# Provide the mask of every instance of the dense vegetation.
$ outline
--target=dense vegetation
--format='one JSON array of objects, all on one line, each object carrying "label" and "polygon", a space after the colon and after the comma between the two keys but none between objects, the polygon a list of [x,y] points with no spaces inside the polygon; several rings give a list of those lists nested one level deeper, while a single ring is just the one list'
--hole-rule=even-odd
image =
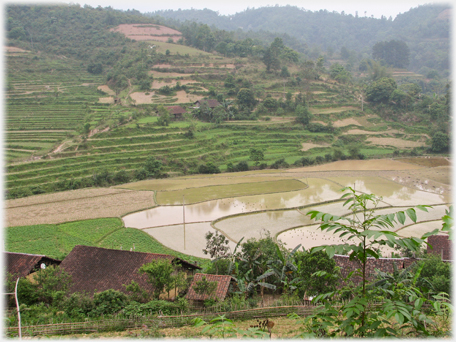
[{"label": "dense vegetation", "polygon": [[[267,235],[263,238],[239,242],[233,252],[223,248],[225,237],[217,234],[207,234],[207,251],[213,259],[203,272],[233,275],[236,285],[230,288],[230,298],[219,304],[213,294],[215,287],[203,278],[197,285],[197,291],[210,295],[204,302],[205,307],[216,307],[217,312],[233,310],[233,305],[256,306],[266,293],[277,293],[281,295],[281,303],[306,301],[309,296],[315,297],[313,301],[321,305],[303,321],[301,337],[343,336],[347,337],[386,336],[448,336],[452,306],[448,303],[449,283],[449,264],[441,261],[439,257],[425,255],[422,250],[426,237],[437,233],[439,228],[419,238],[399,238],[396,233],[388,229],[398,224],[404,225],[407,217],[416,223],[417,217],[416,209],[427,211],[429,206],[420,206],[385,215],[377,215],[375,211],[380,199],[374,195],[364,194],[357,195],[351,188],[343,197],[351,212],[343,217],[316,211],[307,212],[314,220],[321,221],[320,229],[354,237],[351,243],[315,247],[308,251],[297,246],[291,252]],[[177,268],[168,262],[162,260],[143,265],[138,272],[147,274],[149,281],[155,288],[154,293],[148,293],[136,283],[125,284],[125,293],[112,290],[98,292],[91,296],[81,293],[68,293],[71,283],[71,277],[59,268],[50,267],[35,273],[32,280],[26,278],[20,279],[18,295],[25,324],[39,324],[85,320],[96,320],[102,317],[140,317],[154,315],[173,315],[193,310],[185,298],[191,278],[184,279]],[[400,247],[402,251],[418,253],[419,259],[407,269],[396,270],[391,274],[376,270],[377,276],[371,280],[366,271],[368,257],[379,258],[378,246]],[[332,256],[336,253],[348,254],[359,266],[356,272],[351,272],[342,280]],[[179,297],[173,302],[159,300],[160,293],[176,288],[180,288]],[[444,218],[442,231],[449,232],[452,220],[449,212]],[[65,231],[84,235],[71,222]],[[7,283],[8,292],[12,292],[15,284],[10,277]],[[16,325],[16,316],[9,316],[8,326]],[[107,230],[101,227],[98,236],[103,235]],[[300,319],[295,313],[292,318]],[[15,305],[11,299],[9,306]],[[356,276],[359,280],[353,283]]]},{"label": "dense vegetation", "polygon": [[147,14],[159,18],[165,18],[167,23],[178,26],[187,21],[196,21],[222,30],[231,31],[239,38],[247,37],[260,39],[271,42],[275,36],[280,35],[289,46],[313,59],[317,58],[321,53],[330,59],[340,52],[347,59],[361,60],[371,55],[371,49],[378,41],[397,40],[404,41],[409,47],[411,52],[410,69],[424,74],[429,69],[435,69],[443,76],[449,76],[449,61],[448,54],[450,47],[449,35],[450,15],[450,6],[441,4],[428,4],[411,9],[407,12],[398,15],[395,19],[383,17],[379,19],[368,17],[362,13],[354,16],[350,14],[331,12],[324,10],[314,12],[293,6],[276,6],[257,8],[250,8],[242,12],[231,15],[224,16],[208,9],[200,10],[169,10],[153,12]]},{"label": "dense vegetation", "polygon": [[[308,165],[349,158],[367,158],[429,153],[447,153],[450,145],[450,85],[436,70],[429,69],[425,75],[414,74],[398,67],[415,54],[405,41],[390,40],[385,36],[364,59],[351,58],[352,54],[346,46],[338,59],[320,53],[312,57],[288,46],[288,38],[277,36],[263,40],[247,37],[238,40],[237,33],[224,31],[202,24],[188,22],[177,25],[184,35],[178,44],[160,43],[152,51],[149,44],[132,40],[108,30],[121,23],[162,23],[163,18],[147,18],[134,11],[122,12],[111,8],[70,6],[14,6],[7,7],[8,45],[22,48],[29,52],[8,55],[7,84],[6,156],[7,162],[6,184],[7,198],[94,186],[106,186],[136,180],[180,174],[207,173]],[[414,149],[368,143],[370,135],[345,134],[354,126],[335,127],[334,123],[350,118],[361,121],[360,127],[378,137],[390,137],[389,129],[401,130],[393,137],[408,143],[421,141]],[[163,105],[182,105],[187,111],[182,120],[174,120]],[[221,104],[213,109],[203,104],[194,109],[190,96],[217,100]],[[152,94],[153,102],[138,104],[132,93]],[[99,98],[113,95],[121,100],[121,104],[103,103]],[[315,143],[315,148],[302,150],[302,143]],[[395,50],[397,58],[389,62],[385,57]],[[166,84],[156,89],[155,83]]]}]

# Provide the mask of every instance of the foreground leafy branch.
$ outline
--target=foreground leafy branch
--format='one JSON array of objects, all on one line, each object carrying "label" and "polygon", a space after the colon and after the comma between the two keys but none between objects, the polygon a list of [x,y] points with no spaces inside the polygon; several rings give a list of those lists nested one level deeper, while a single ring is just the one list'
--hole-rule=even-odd
[{"label": "foreground leafy branch", "polygon": [[[420,238],[401,238],[392,230],[397,224],[404,225],[407,218],[417,223],[416,209],[426,211],[431,206],[420,206],[384,215],[377,215],[375,211],[381,198],[371,194],[358,194],[350,187],[341,189],[346,192],[341,199],[345,199],[344,206],[348,205],[351,213],[346,216],[338,216],[318,211],[311,211],[307,213],[313,219],[321,221],[320,230],[328,232],[332,232],[340,237],[354,242],[337,245],[327,245],[312,248],[310,252],[324,251],[331,257],[335,254],[348,254],[349,260],[358,262],[360,266],[356,271],[349,274],[346,281],[355,276],[360,276],[361,280],[354,292],[353,298],[346,303],[336,306],[336,301],[342,298],[342,289],[318,295],[313,301],[323,303],[314,314],[305,319],[306,332],[301,336],[344,336],[373,337],[400,336],[404,335],[419,336],[435,335],[440,333],[435,321],[431,319],[432,315],[444,316],[447,312],[452,310],[451,304],[443,300],[446,295],[441,294],[430,299],[426,297],[416,283],[422,268],[418,267],[414,276],[405,285],[403,281],[393,286],[380,287],[376,286],[368,287],[367,261],[369,256],[378,259],[381,255],[378,248],[385,246],[393,248],[398,246],[417,252],[426,241],[428,236],[438,233],[438,229],[425,234]],[[373,302],[374,298],[382,300],[378,305]],[[445,222],[451,223],[450,212]],[[426,305],[432,309],[423,310]]]}]

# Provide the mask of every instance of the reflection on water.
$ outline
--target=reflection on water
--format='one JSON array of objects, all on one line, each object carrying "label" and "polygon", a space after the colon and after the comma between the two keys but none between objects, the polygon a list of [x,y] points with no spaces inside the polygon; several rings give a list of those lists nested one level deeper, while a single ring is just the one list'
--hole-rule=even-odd
[{"label": "reflection on water", "polygon": [[[357,191],[376,194],[383,197],[383,201],[394,206],[411,206],[419,204],[435,204],[449,202],[450,197],[412,189],[379,177],[332,177],[327,179],[315,178],[301,179],[310,185],[307,189],[281,193],[277,193],[213,200],[185,206],[185,222],[188,223],[213,221],[220,218],[231,215],[276,209],[284,209],[320,203],[325,201],[339,199],[342,194],[340,190],[342,186],[354,186]],[[178,224],[182,223],[184,215],[182,206],[162,206],[128,215],[123,218],[126,227],[139,228],[155,227]],[[283,216],[283,212],[268,212],[266,216],[273,220]],[[280,227],[284,230],[288,227]]]},{"label": "reflection on water", "polygon": [[349,186],[353,188],[357,191],[372,194],[383,197],[383,201],[392,205],[406,205],[429,204],[438,204],[451,202],[451,196],[447,195],[426,192],[401,185],[389,180],[378,177],[347,177],[328,177],[328,179],[345,187]]},{"label": "reflection on water", "polygon": [[[211,221],[226,216],[257,211],[273,209],[281,209],[302,206],[327,200],[336,199],[341,196],[338,185],[323,179],[315,178],[311,178],[307,180],[309,184],[309,189],[280,193],[267,194],[215,200],[185,206],[185,223]],[[178,224],[183,222],[183,206],[162,206],[128,215],[123,218],[126,227],[139,228],[155,227],[167,225]]]}]

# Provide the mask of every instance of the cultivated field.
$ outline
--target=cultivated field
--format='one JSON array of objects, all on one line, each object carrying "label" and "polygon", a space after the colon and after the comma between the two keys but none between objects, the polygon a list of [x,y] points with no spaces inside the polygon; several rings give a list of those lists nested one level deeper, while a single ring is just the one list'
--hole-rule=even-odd
[{"label": "cultivated field", "polygon": [[[361,192],[372,193],[383,197],[380,207],[392,211],[419,204],[436,206],[427,213],[418,212],[418,223],[397,231],[402,236],[415,236],[439,226],[440,219],[451,202],[451,164],[444,158],[409,158],[401,160],[342,161],[316,166],[281,170],[264,170],[236,173],[194,176],[142,181],[123,186],[134,190],[119,189],[121,188],[81,190],[36,196],[6,202],[7,226],[14,226],[74,222],[71,231],[82,239],[86,233],[77,233],[78,229],[83,229],[87,218],[122,217],[125,227],[135,227],[111,234],[105,244],[122,244],[124,234],[136,232],[150,236],[165,248],[197,257],[205,257],[201,250],[205,245],[204,233],[216,229],[228,237],[233,245],[242,238],[259,238],[268,232],[284,242],[291,248],[301,242],[306,248],[322,243],[340,241],[331,234],[323,234],[315,230],[315,224],[305,215],[311,208],[340,215],[348,213],[340,201],[340,188],[350,186]],[[20,236],[14,234],[15,245],[25,249]],[[47,233],[43,239],[47,241],[53,237]],[[154,191],[158,202],[154,209]],[[131,243],[139,239],[131,236]],[[187,204],[182,208],[182,198]],[[97,236],[103,235],[101,229]]]},{"label": "cultivated field", "polygon": [[164,26],[159,25],[145,24],[122,24],[111,30],[113,32],[119,32],[123,34],[127,37],[139,41],[160,41],[165,42],[171,39],[175,42],[181,38],[182,36],[181,32]]}]

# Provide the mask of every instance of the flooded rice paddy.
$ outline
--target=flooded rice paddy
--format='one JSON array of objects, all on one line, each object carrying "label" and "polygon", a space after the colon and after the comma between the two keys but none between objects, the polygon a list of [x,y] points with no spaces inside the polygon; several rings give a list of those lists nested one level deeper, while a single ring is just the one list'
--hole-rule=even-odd
[{"label": "flooded rice paddy", "polygon": [[[326,177],[300,177],[294,168],[295,176],[285,171],[279,175],[265,174],[260,176],[251,174],[240,176],[189,177],[177,179],[155,180],[147,185],[156,192],[156,199],[160,206],[124,216],[125,226],[144,230],[165,246],[184,253],[201,257],[208,257],[201,252],[206,245],[205,232],[218,230],[229,239],[231,248],[241,239],[258,238],[264,237],[268,233],[285,243],[290,249],[301,243],[306,249],[323,244],[339,244],[345,241],[330,233],[321,232],[316,224],[306,215],[309,210],[318,210],[341,216],[349,213],[340,198],[342,187],[350,186],[358,192],[373,193],[383,198],[379,205],[378,214],[400,211],[419,204],[434,205],[427,213],[417,209],[418,223],[414,224],[408,219],[405,226],[398,225],[393,229],[402,237],[419,236],[436,228],[441,228],[441,219],[452,200],[449,194],[432,193],[408,187],[381,176],[336,176],[332,173]],[[399,170],[420,168],[420,166],[399,162],[394,162],[399,166]],[[374,162],[366,160],[367,164],[355,163],[355,168],[363,169]],[[384,248],[382,252],[384,256],[389,256],[390,250]],[[182,206],[183,195],[186,204]]]}]

